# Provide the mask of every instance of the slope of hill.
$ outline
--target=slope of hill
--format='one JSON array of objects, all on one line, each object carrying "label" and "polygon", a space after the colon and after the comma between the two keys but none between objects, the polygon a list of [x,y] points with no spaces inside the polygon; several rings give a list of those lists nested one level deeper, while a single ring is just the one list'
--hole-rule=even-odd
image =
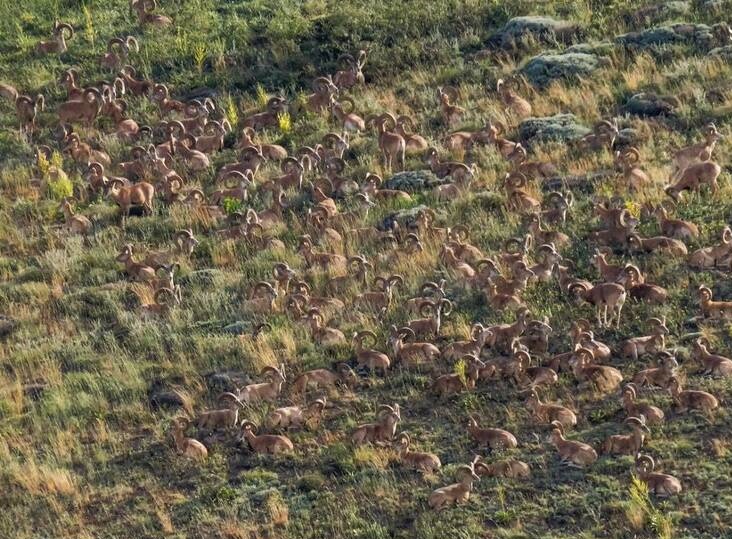
[{"label": "slope of hill", "polygon": [[[403,538],[727,538],[732,514],[732,437],[727,406],[732,388],[724,362],[711,376],[704,372],[698,338],[716,354],[731,356],[729,323],[703,314],[700,285],[709,286],[715,300],[730,300],[728,236],[722,231],[730,222],[729,148],[731,51],[728,0],[673,1],[641,6],[629,1],[510,2],[462,0],[391,2],[161,0],[151,13],[170,17],[171,25],[140,24],[132,3],[23,0],[0,4],[0,79],[31,98],[45,96],[32,129],[22,123],[9,90],[0,86],[0,436],[0,537]],[[80,139],[110,155],[106,175],[137,179],[119,164],[138,160],[157,193],[151,214],[133,213],[122,226],[113,181],[93,195],[85,159],[67,150],[58,121],[68,90],[59,77],[76,68],[80,87],[115,78],[117,71],[99,63],[110,39],[130,35],[140,43],[124,62],[186,104],[210,96],[213,112],[188,107],[205,120],[229,121],[233,128],[198,170],[182,144],[157,169],[148,145],[171,143],[164,124],[185,114],[160,114],[160,99],[126,94],[120,114],[152,129],[138,141],[121,138],[108,106],[87,126],[73,122]],[[297,157],[343,126],[331,113],[308,110],[315,77],[342,71],[360,50],[366,51],[365,83],[342,89],[336,98],[365,119],[387,112],[412,118],[412,130],[471,179],[468,185],[432,173],[416,138],[399,175],[384,165],[376,128],[350,134],[342,161],[306,162],[303,181],[281,178],[296,168],[267,158],[255,172],[246,201],[222,192],[219,207],[184,196],[166,201],[162,167],[180,174],[183,194],[198,188],[209,201],[228,183],[216,178],[222,167],[238,160],[246,119],[264,110],[272,97],[282,96],[289,106],[255,134],[256,143],[276,144]],[[413,369],[396,357],[390,331],[435,310],[409,307],[425,283],[443,280],[448,305],[437,334],[419,337],[443,350],[487,327],[515,323],[524,304],[534,328],[552,326],[545,350],[528,327],[519,333],[530,347],[531,365],[558,369],[558,381],[536,388],[542,401],[562,404],[577,412],[578,423],[564,434],[598,449],[599,458],[586,468],[567,467],[550,441],[552,426],[528,410],[529,385],[507,343],[489,344],[498,331],[486,332],[482,377],[471,387],[471,360],[459,354]],[[684,389],[708,391],[722,403],[712,412],[682,410],[666,388],[638,381],[638,400],[662,408],[666,420],[650,426],[641,451],[654,459],[658,470],[680,479],[683,490],[665,500],[648,491],[632,454],[605,454],[605,439],[627,433],[624,385],[665,358],[658,349],[634,358],[622,353],[623,341],[652,331],[651,317],[666,321],[665,347],[680,364],[674,371]],[[203,442],[209,455],[201,462],[181,454],[172,436],[176,420],[226,406],[219,394],[269,380],[265,368],[284,364],[285,383],[273,402],[244,403],[237,418],[255,422],[260,433],[285,434],[295,446],[291,454],[257,454],[237,427],[209,432],[191,425],[185,435]],[[560,285],[544,245],[552,241],[573,280],[602,281],[594,262],[599,247],[613,265],[632,264],[668,294],[656,302],[638,301],[629,288],[617,328],[598,325],[595,308]],[[408,432],[414,451],[432,451],[443,464],[439,471],[422,474],[406,466],[397,439],[355,445],[352,433],[395,403],[401,408],[396,432]],[[529,478],[480,477],[466,503],[436,511],[429,504],[432,491],[454,483],[477,454],[488,464],[516,459],[529,464]],[[667,193],[675,150],[706,139],[716,144],[704,158],[720,164],[719,188]],[[151,284],[134,280],[117,258],[128,243],[135,262],[157,250],[173,264],[181,303],[157,309]],[[578,366],[575,344],[598,348],[594,338],[612,351],[594,362],[618,369],[625,380],[603,392]],[[321,421],[287,431],[269,427],[267,417],[277,407],[308,404],[321,396],[327,401]],[[663,204],[670,217],[695,224],[700,231],[646,250],[627,240],[634,229],[644,239],[666,234],[652,211]],[[329,278],[351,272],[355,263],[323,269],[302,244],[309,233],[314,251],[363,256],[372,264],[363,282],[356,274],[334,290]],[[257,282],[276,279],[275,265],[286,262],[297,274],[267,313],[251,298]],[[383,373],[358,366],[351,337],[358,331],[375,332],[374,348],[387,353],[392,365]],[[343,372],[343,361],[357,374],[346,384],[308,389],[305,399],[294,390],[296,377],[314,368]],[[504,428],[517,438],[516,448],[486,450],[471,437],[467,423],[472,416],[483,427]],[[50,38],[55,20],[72,24],[75,33],[61,54],[40,54],[35,44]],[[394,274],[403,278],[384,308],[370,308],[360,295]],[[526,186],[512,192],[504,178],[521,163],[504,158],[516,148],[501,137],[527,148]],[[565,222],[545,212],[540,230],[530,223],[532,211],[553,210],[554,190],[573,200]],[[67,231],[61,202],[68,196],[77,215],[89,217],[87,237]],[[370,172],[405,194],[358,196]],[[343,332],[330,346],[309,309],[320,301],[324,324]],[[477,133],[470,148],[447,148],[444,139],[452,132]],[[178,232],[189,229],[198,241],[189,257],[176,251]],[[530,114],[496,90],[499,79],[531,105]],[[439,397],[434,379],[453,374],[458,393]],[[249,208],[272,222],[261,237],[247,223]],[[718,245],[698,269],[680,254]],[[522,284],[511,251],[537,274]],[[440,90],[457,108],[451,124],[440,106]],[[587,319],[593,335],[572,335],[573,322]],[[297,279],[310,286],[310,300],[292,294]],[[617,209],[606,228],[599,217],[605,204]],[[281,210],[276,203],[277,182],[288,183]],[[518,298],[491,297],[491,283]],[[404,219],[389,235],[385,229],[396,213]]]}]

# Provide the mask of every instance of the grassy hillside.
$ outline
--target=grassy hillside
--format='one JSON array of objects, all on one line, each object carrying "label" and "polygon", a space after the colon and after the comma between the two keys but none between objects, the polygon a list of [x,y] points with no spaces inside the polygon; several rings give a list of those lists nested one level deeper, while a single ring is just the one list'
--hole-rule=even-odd
[{"label": "grassy hillside", "polygon": [[[525,142],[531,159],[553,162],[562,178],[611,171],[600,179],[566,183],[576,199],[562,230],[572,241],[560,251],[578,279],[600,280],[590,261],[600,223],[592,213],[601,198],[620,197],[646,238],[662,232],[642,206],[666,201],[673,150],[702,140],[704,124],[713,121],[723,134],[731,132],[730,43],[712,28],[732,7],[727,0],[669,2],[640,14],[638,1],[501,2],[493,0],[330,1],[160,0],[157,11],[173,18],[167,29],[141,28],[125,1],[20,0],[0,3],[0,79],[28,95],[43,94],[47,104],[30,139],[19,132],[13,102],[0,98],[0,312],[0,455],[0,537],[29,538],[62,537],[339,538],[728,538],[732,511],[732,432],[728,407],[732,390],[730,379],[703,376],[690,354],[695,335],[707,337],[714,352],[730,356],[732,341],[727,322],[693,319],[701,313],[696,291],[701,283],[712,287],[715,299],[732,299],[727,270],[691,270],[682,256],[638,253],[617,245],[610,261],[639,265],[648,280],[669,290],[661,306],[626,300],[619,328],[605,329],[594,323],[594,309],[563,294],[556,281],[529,284],[522,298],[536,320],[547,317],[553,329],[543,360],[572,349],[568,329],[575,318],[592,320],[595,337],[615,350],[623,339],[648,334],[648,317],[667,317],[667,348],[676,352],[684,388],[709,391],[722,402],[713,416],[677,413],[665,389],[642,389],[638,398],[664,409],[666,422],[652,428],[643,450],[684,485],[681,494],[662,501],[632,479],[634,457],[602,455],[586,470],[565,467],[547,440],[551,427],[535,420],[524,405],[527,396],[507,377],[480,381],[475,389],[441,400],[430,387],[438,373],[464,372],[465,363],[437,360],[434,373],[401,368],[385,345],[391,324],[402,326],[415,317],[405,306],[425,282],[443,279],[454,308],[434,342],[440,347],[466,338],[474,321],[487,326],[516,320],[514,311],[493,309],[482,291],[440,260],[441,238],[422,235],[424,251],[410,256],[380,241],[320,242],[315,250],[364,255],[375,265],[370,277],[402,274],[405,283],[386,312],[378,317],[353,303],[364,287],[354,281],[340,297],[347,307],[328,313],[327,322],[350,338],[355,331],[372,330],[394,363],[385,376],[359,369],[356,387],[308,393],[308,401],[325,394],[329,400],[320,428],[287,431],[296,451],[286,455],[258,455],[238,440],[239,428],[210,438],[191,427],[187,434],[205,442],[209,456],[202,464],[177,453],[171,433],[174,418],[215,408],[222,387],[212,375],[225,373],[243,382],[263,382],[262,367],[286,363],[287,382],[276,406],[303,402],[289,390],[297,374],[343,361],[357,367],[350,343],[327,347],[314,343],[307,326],[285,314],[283,293],[272,316],[253,315],[246,301],[255,282],[271,278],[274,264],[285,261],[312,287],[312,295],[326,296],[327,272],[309,267],[297,252],[299,236],[316,232],[307,224],[310,190],[288,191],[284,222],[272,233],[286,248],[262,248],[220,236],[228,217],[214,218],[214,210],[156,201],[152,216],[131,216],[121,228],[117,206],[107,197],[83,197],[85,168],[59,152],[50,160],[69,180],[52,179],[34,157],[38,144],[59,150],[57,109],[67,92],[57,81],[64,70],[78,67],[84,85],[115,75],[97,62],[110,37],[136,35],[141,50],[129,56],[139,75],[167,85],[179,100],[209,88],[218,112],[236,127],[205,171],[193,172],[177,159],[175,167],[190,187],[215,192],[217,169],[236,160],[243,118],[262,110],[269,96],[282,95],[290,102],[289,117],[257,134],[259,141],[280,144],[291,153],[338,129],[331,116],[304,111],[312,78],[337,71],[339,55],[369,49],[364,85],[347,91],[361,117],[386,111],[413,116],[416,131],[439,150],[441,158],[476,163],[472,187],[451,202],[438,201],[430,189],[411,191],[411,201],[380,200],[351,227],[372,227],[395,211],[424,205],[435,209],[435,227],[468,226],[470,242],[491,258],[499,258],[506,240],[526,234],[526,218],[506,209],[502,181],[510,165],[491,144],[477,146],[471,155],[442,147],[445,134],[460,129],[474,131],[490,120],[507,126],[506,138]],[[178,257],[182,303],[163,316],[140,316],[153,295],[146,285],[132,282],[115,259],[124,243],[134,244],[136,261],[147,251],[171,249],[176,231],[190,227],[200,242],[190,258]],[[562,370],[557,384],[539,390],[543,401],[560,402],[578,412],[579,423],[566,437],[600,447],[607,436],[626,432],[619,389],[603,395],[578,383],[571,371]],[[728,139],[719,141],[712,158],[722,166],[719,192],[685,193],[671,214],[699,225],[700,237],[685,241],[689,251],[717,244],[732,210]],[[357,426],[374,420],[380,404],[401,405],[400,431],[408,431],[416,450],[434,452],[443,463],[440,473],[422,475],[403,466],[394,444],[353,446],[350,436]],[[530,479],[481,478],[466,504],[436,512],[427,507],[431,491],[454,482],[457,469],[479,453],[487,461],[518,458],[531,466]],[[650,178],[638,192],[630,192],[607,150],[585,151],[576,141],[601,119],[614,117],[640,151],[642,168]],[[519,92],[531,103],[536,118],[573,114],[568,138],[535,137],[505,108],[494,88],[497,79],[520,74]],[[352,135],[343,176],[361,183],[369,171],[390,178],[383,167],[375,131]],[[500,33],[513,18],[531,15],[567,22],[567,34],[521,38],[510,48]],[[119,141],[109,118],[99,118],[91,128],[74,126],[83,139],[108,152],[114,164],[130,159],[132,143]],[[471,414],[485,427],[505,428],[518,438],[518,448],[491,454],[479,448],[465,430]],[[41,56],[33,52],[37,41],[48,38],[55,18],[77,29],[65,54]],[[76,211],[94,220],[94,234],[87,239],[62,230],[61,198],[74,193]],[[443,121],[435,92],[446,84],[458,87],[464,114],[452,128]],[[271,196],[257,186],[281,174],[278,162],[267,162],[258,172],[246,208],[269,209]],[[162,119],[149,98],[127,96],[128,116],[154,128]],[[627,381],[657,360],[649,354],[634,362],[615,354],[600,363],[620,369]],[[666,115],[638,115],[632,97],[644,92],[665,96]],[[240,414],[260,425],[273,405],[255,404]],[[163,392],[174,392],[183,406],[156,406]],[[355,196],[336,200],[340,212],[357,211]],[[406,170],[427,169],[419,153],[406,158]],[[541,201],[551,190],[532,180],[528,191]],[[253,340],[253,326],[266,320],[272,327]],[[312,171],[305,178],[317,183],[323,174]],[[486,362],[499,354],[486,348]]]}]

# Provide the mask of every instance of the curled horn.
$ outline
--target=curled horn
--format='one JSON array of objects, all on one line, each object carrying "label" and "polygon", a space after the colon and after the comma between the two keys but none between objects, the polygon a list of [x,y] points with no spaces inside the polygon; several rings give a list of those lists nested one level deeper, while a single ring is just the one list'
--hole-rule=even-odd
[{"label": "curled horn", "polygon": [[250,159],[255,156],[261,159],[265,159],[259,147],[252,146],[245,148],[241,151],[241,159]]},{"label": "curled horn", "polygon": [[264,290],[269,293],[275,296],[278,294],[272,284],[266,281],[258,281],[253,288],[253,294],[256,294],[262,290]]},{"label": "curled horn", "polygon": [[321,409],[319,410],[321,411],[325,408],[327,401],[326,397],[322,397],[313,401],[310,405],[310,407],[315,406]]},{"label": "curled horn", "polygon": [[409,128],[413,130],[417,128],[416,127],[414,121],[410,116],[406,115],[399,115],[396,119],[397,125],[402,125],[400,126],[408,125]]},{"label": "curled horn", "polygon": [[350,107],[346,113],[350,113],[354,111],[355,109],[355,103],[351,97],[345,96],[347,97],[343,97],[339,100],[339,104],[341,104],[341,108],[343,103],[349,103]]},{"label": "curled horn", "polygon": [[243,420],[241,424],[241,428],[244,430],[250,430],[254,432],[258,429],[257,424],[250,420]]},{"label": "curled horn", "polygon": [[369,48],[368,49],[368,46],[366,50],[363,49],[359,50],[358,55],[357,62],[357,66],[360,70],[364,66],[367,60]]},{"label": "curled horn", "polygon": [[551,421],[550,425],[552,426],[554,430],[559,430],[561,434],[564,434],[564,429],[562,423],[556,420],[552,421]]},{"label": "curled horn", "polygon": [[624,268],[624,272],[630,277],[632,281],[636,281],[640,280],[641,273],[638,267],[632,264],[627,264]]},{"label": "curled horn", "polygon": [[403,327],[398,329],[397,334],[401,336],[403,340],[404,339],[410,338],[412,339],[416,338],[416,334],[415,333],[411,328],[407,327]]},{"label": "curled horn", "polygon": [[635,399],[637,395],[637,390],[635,384],[631,383],[629,383],[624,386],[623,391],[625,393],[630,393],[633,399]]},{"label": "curled horn", "polygon": [[713,123],[708,123],[710,124],[705,125],[704,130],[707,134],[719,134],[719,132],[715,124]]},{"label": "curled horn", "polygon": [[158,100],[163,99],[168,99],[170,94],[167,85],[160,83],[154,85],[153,90],[153,96],[157,98]]},{"label": "curled horn", "polygon": [[167,128],[169,134],[180,138],[185,135],[186,131],[184,124],[180,121],[176,120],[168,123]]},{"label": "curled horn", "polygon": [[307,315],[312,318],[316,320],[321,324],[323,323],[323,315],[319,309],[317,308],[311,308],[307,310]]},{"label": "curled horn", "polygon": [[139,42],[134,36],[128,35],[125,40],[125,42],[128,48],[134,50],[135,53],[139,52]]},{"label": "curled horn", "polygon": [[41,154],[45,156],[49,161],[51,157],[53,152],[53,150],[47,145],[40,145],[36,147],[36,154],[39,158]]},{"label": "curled horn", "polygon": [[127,47],[125,41],[120,38],[113,38],[108,41],[107,47],[107,51],[110,53],[114,52],[112,50],[115,45],[118,45],[123,48],[123,49]]},{"label": "curled horn", "polygon": [[617,126],[607,120],[601,120],[595,124],[593,130],[597,133],[606,132],[610,134],[614,134],[617,133]]},{"label": "curled horn", "polygon": [[363,341],[367,338],[371,338],[373,341],[369,346],[374,346],[377,340],[377,336],[373,331],[367,330],[363,330],[358,332],[354,335],[353,340],[358,343],[358,345],[362,348],[365,346]]},{"label": "curled horn", "polygon": [[194,237],[193,233],[191,229],[184,229],[177,231],[175,234],[175,238],[179,240],[184,238],[187,239],[194,239]]},{"label": "curled horn", "polygon": [[381,291],[385,291],[387,289],[388,285],[388,284],[387,280],[383,277],[375,277],[373,283],[373,287]]},{"label": "curled horn", "polygon": [[241,172],[236,170],[231,170],[225,174],[223,178],[225,186],[229,187],[233,186],[237,186],[243,183],[247,187],[251,186],[251,179]]},{"label": "curled horn", "polygon": [[332,144],[338,142],[345,142],[343,138],[337,133],[333,132],[329,132],[324,135],[322,139],[323,143],[330,143]]},{"label": "curled horn", "polygon": [[[160,305],[168,305],[177,303],[177,297],[175,292],[169,288],[164,287],[157,290],[153,297],[155,304]],[[167,300],[161,301],[164,296],[168,298]]]},{"label": "curled horn", "polygon": [[283,160],[281,164],[281,168],[282,172],[286,174],[290,174],[293,168],[299,171],[303,171],[303,168],[299,161],[293,157],[289,156]]},{"label": "curled horn", "polygon": [[480,323],[474,323],[471,328],[470,335],[471,340],[475,341],[478,339],[478,335],[483,331],[485,330],[485,327]]},{"label": "curled horn", "polygon": [[276,279],[287,275],[293,272],[289,265],[283,262],[279,262],[274,265],[273,270],[273,275]]},{"label": "curled horn", "polygon": [[585,319],[578,319],[573,322],[573,326],[575,326],[579,329],[584,332],[588,331],[591,329],[591,325],[589,321]]},{"label": "curled horn", "polygon": [[505,180],[505,184],[515,189],[520,189],[525,187],[528,183],[528,179],[522,172],[514,171],[507,174]]},{"label": "curled horn", "polygon": [[54,33],[62,33],[63,30],[68,30],[69,34],[66,39],[70,39],[73,38],[74,34],[74,28],[68,23],[59,23],[57,21],[54,29]]},{"label": "curled horn", "polygon": [[243,408],[245,407],[244,403],[240,400],[238,396],[233,393],[229,392],[224,392],[218,396],[217,401],[220,403],[225,402],[229,403],[233,403]]},{"label": "curled horn", "polygon": [[629,425],[641,427],[646,427],[646,422],[645,418],[642,414],[638,416],[633,416],[629,417],[624,420],[624,424]]},{"label": "curled horn", "polygon": [[369,172],[366,175],[365,180],[363,180],[367,182],[372,181],[376,184],[377,188],[381,186],[383,182],[382,178],[379,175]]},{"label": "curled horn", "polygon": [[347,261],[349,268],[356,271],[360,270],[363,266],[367,265],[367,261],[363,255],[356,255],[348,258]]},{"label": "curled horn", "polygon": [[404,284],[404,280],[402,276],[398,274],[394,274],[389,277],[387,281],[390,286],[396,286],[401,288]]},{"label": "curled horn", "polygon": [[263,376],[270,373],[274,374],[279,378],[284,378],[283,373],[281,368],[279,368],[272,366],[268,366],[264,367],[260,374]]},{"label": "curled horn", "polygon": [[433,317],[437,309],[437,305],[433,302],[429,300],[424,300],[419,303],[418,310],[421,316],[428,317]]},{"label": "curled horn", "polygon": [[283,104],[286,101],[281,97],[276,96],[271,98],[267,101],[266,107],[268,111]]},{"label": "curled horn", "polygon": [[648,455],[640,455],[636,460],[635,464],[637,469],[646,469],[651,472],[655,467],[655,463],[652,457]]},{"label": "curled horn", "polygon": [[383,404],[378,407],[377,416],[378,417],[379,417],[384,413],[386,412],[390,414],[397,414],[397,412],[395,408],[389,405]]},{"label": "curled horn", "polygon": [[468,240],[469,235],[469,231],[467,226],[463,224],[459,224],[452,228],[451,231],[455,238],[460,242],[464,242]]},{"label": "curled horn", "polygon": [[346,167],[345,161],[341,158],[333,157],[327,160],[326,167],[329,170],[334,169],[338,173],[342,173],[345,169],[345,165]]},{"label": "curled horn", "polygon": [[725,226],[722,232],[722,242],[726,244],[728,244],[732,243],[732,230],[729,226]]},{"label": "curled horn", "polygon": [[310,285],[306,282],[302,280],[297,280],[293,285],[293,290],[306,296],[310,293],[311,289]]},{"label": "curled horn", "polygon": [[519,163],[520,164],[526,161],[527,157],[528,157],[528,153],[525,147],[518,142],[515,146],[513,151],[509,158]]},{"label": "curled horn", "polygon": [[96,162],[90,162],[88,165],[87,172],[92,174],[96,176],[103,176],[104,174],[104,168],[102,164],[98,162],[94,161]]},{"label": "curled horn", "polygon": [[325,77],[316,77],[312,82],[312,89],[317,93],[323,93],[330,88],[332,83]]},{"label": "curled horn", "polygon": [[635,147],[628,148],[622,153],[621,158],[625,161],[630,164],[637,164],[640,160],[640,154],[639,150]]},{"label": "curled horn", "polygon": [[567,200],[563,193],[556,191],[550,193],[547,197],[547,201],[555,205],[562,205],[566,207],[570,207]]},{"label": "curled horn", "polygon": [[545,257],[550,254],[558,254],[556,250],[556,247],[552,244],[543,244],[537,248],[537,253],[541,254],[542,257]]},{"label": "curled horn", "polygon": [[391,130],[395,129],[397,125],[397,121],[394,115],[387,111],[378,116],[377,121],[383,124],[387,122],[387,121],[391,123],[391,127],[386,128]]},{"label": "curled horn", "polygon": [[[206,200],[205,195],[202,190],[195,188],[189,191],[185,201],[196,202],[200,203]],[[180,178],[178,178],[179,183],[180,182]]]},{"label": "curled horn", "polygon": [[440,94],[446,95],[451,102],[455,102],[460,98],[458,90],[453,86],[448,85],[440,88],[439,90]]},{"label": "curled horn", "polygon": [[523,251],[523,243],[517,238],[509,238],[504,242],[503,249],[509,253],[519,253]]},{"label": "curled horn", "polygon": [[337,62],[343,64],[344,61],[349,67],[355,65],[356,61],[352,55],[348,53],[343,53],[338,57]]},{"label": "curled horn", "polygon": [[204,129],[204,134],[208,134],[208,135],[220,133],[224,133],[226,132],[221,122],[217,121],[210,121],[205,124]]},{"label": "curled horn", "polygon": [[444,293],[444,284],[441,285],[430,281],[423,284],[421,288],[421,292],[423,295],[435,293]]}]

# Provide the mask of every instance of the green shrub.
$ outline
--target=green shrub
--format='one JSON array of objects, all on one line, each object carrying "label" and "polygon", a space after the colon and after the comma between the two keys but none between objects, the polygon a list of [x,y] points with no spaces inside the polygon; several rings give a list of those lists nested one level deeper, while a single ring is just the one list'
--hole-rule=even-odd
[{"label": "green shrub", "polygon": [[48,189],[51,197],[56,200],[61,200],[73,196],[73,184],[69,178],[64,174],[60,173],[55,180],[48,180]]},{"label": "green shrub", "polygon": [[569,52],[558,54],[542,54],[533,58],[521,68],[521,72],[529,81],[538,86],[543,87],[556,80],[562,79],[566,80],[578,77],[588,76],[601,67],[608,64],[609,59],[593,54],[578,52]]},{"label": "green shrub", "polygon": [[227,215],[231,215],[241,210],[243,206],[243,204],[241,200],[231,197],[225,197],[223,201],[223,206],[224,210]]}]

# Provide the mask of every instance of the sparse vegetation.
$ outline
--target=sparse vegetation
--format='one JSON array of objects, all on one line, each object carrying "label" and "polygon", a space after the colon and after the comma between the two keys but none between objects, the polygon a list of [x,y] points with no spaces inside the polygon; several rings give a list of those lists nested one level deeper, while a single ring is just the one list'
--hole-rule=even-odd
[{"label": "sparse vegetation", "polygon": [[0,3],[0,481],[0,537],[409,538],[483,537],[716,539],[728,536],[732,519],[730,402],[732,341],[732,188],[729,145],[732,122],[730,0],[642,3],[625,0],[515,1],[310,2],[23,0]]}]

